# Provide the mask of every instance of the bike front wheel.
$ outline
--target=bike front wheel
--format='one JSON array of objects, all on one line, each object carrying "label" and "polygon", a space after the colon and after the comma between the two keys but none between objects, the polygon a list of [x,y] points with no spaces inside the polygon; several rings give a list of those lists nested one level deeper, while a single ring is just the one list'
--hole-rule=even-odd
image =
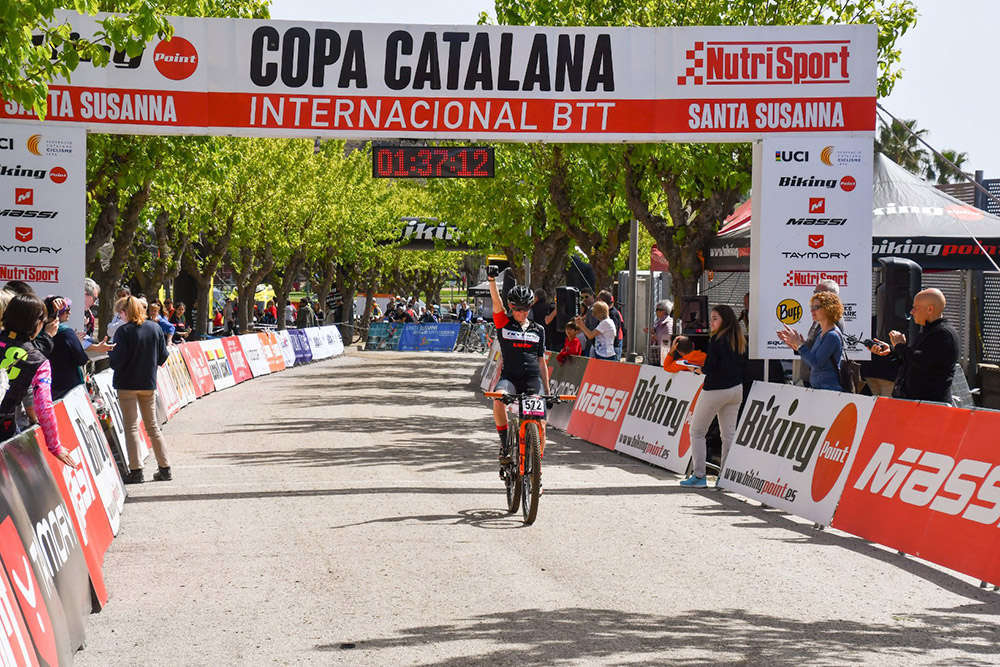
[{"label": "bike front wheel", "polygon": [[509,425],[508,430],[508,450],[514,463],[504,465],[507,504],[508,512],[512,514],[517,512],[521,503],[522,489],[522,480],[518,470],[518,466],[517,462],[518,454],[517,430],[516,425]]},{"label": "bike front wheel", "polygon": [[522,509],[525,525],[531,525],[536,519],[541,488],[541,448],[539,424],[532,422],[525,425],[525,435],[524,452],[525,460],[521,491],[522,499]]}]

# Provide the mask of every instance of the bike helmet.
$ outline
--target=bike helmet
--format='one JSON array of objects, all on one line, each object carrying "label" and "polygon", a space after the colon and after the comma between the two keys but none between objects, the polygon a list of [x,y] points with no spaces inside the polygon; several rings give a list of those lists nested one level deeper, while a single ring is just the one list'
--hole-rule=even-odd
[{"label": "bike helmet", "polygon": [[510,289],[507,295],[508,301],[510,305],[525,308],[531,306],[533,299],[533,295],[531,291],[528,287],[521,285],[516,285]]}]

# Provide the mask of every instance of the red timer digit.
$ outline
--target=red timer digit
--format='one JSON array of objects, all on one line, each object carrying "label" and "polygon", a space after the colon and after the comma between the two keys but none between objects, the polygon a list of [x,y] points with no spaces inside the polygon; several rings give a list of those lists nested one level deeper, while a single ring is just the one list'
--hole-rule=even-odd
[{"label": "red timer digit", "polygon": [[409,146],[374,146],[372,176],[376,178],[486,178],[494,176],[494,149],[490,147],[431,147]]}]

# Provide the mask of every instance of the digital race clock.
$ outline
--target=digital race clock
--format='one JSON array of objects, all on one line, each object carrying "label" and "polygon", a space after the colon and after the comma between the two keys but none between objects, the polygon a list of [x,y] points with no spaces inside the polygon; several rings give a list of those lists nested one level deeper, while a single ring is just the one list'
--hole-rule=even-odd
[{"label": "digital race clock", "polygon": [[408,146],[374,146],[372,172],[373,178],[485,178],[494,176],[494,149],[490,147],[430,147]]}]

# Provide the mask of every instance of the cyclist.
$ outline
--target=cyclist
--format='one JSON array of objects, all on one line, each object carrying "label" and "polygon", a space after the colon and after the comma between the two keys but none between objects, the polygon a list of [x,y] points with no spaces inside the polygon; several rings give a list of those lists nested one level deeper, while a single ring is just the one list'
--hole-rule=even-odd
[{"label": "cyclist", "polygon": [[[507,295],[511,313],[508,317],[495,280],[495,276],[488,277],[493,309],[493,316],[502,355],[502,373],[494,391],[514,394],[530,392],[541,394],[549,385],[548,367],[545,362],[545,330],[540,324],[530,321],[528,316],[533,300],[533,295],[529,287],[517,285],[510,289]],[[500,400],[494,400],[493,407],[495,422],[501,445],[499,459],[502,465],[510,464],[510,453],[507,449],[507,417],[505,405]]]}]

